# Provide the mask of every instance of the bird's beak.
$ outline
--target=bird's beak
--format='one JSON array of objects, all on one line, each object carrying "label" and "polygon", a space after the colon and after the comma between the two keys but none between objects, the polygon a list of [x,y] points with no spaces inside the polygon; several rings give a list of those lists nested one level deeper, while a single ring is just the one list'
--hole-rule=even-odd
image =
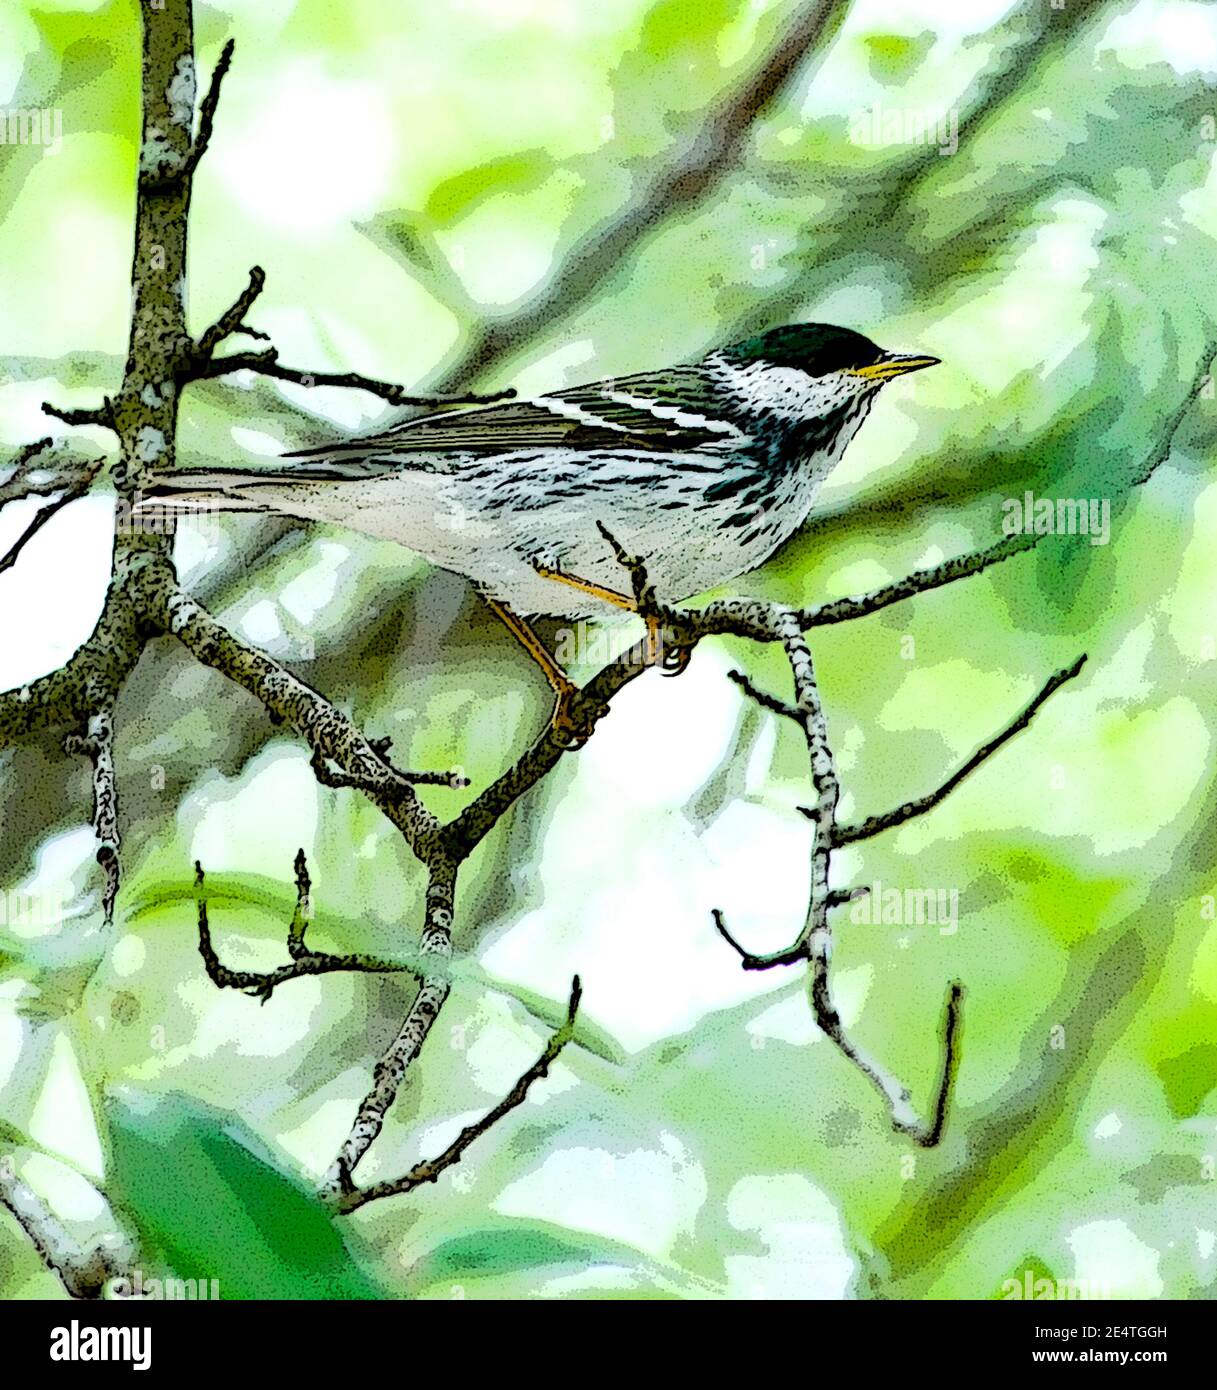
[{"label": "bird's beak", "polygon": [[931,356],[889,354],[878,362],[868,366],[848,369],[847,374],[856,376],[869,381],[881,383],[902,375],[939,364],[940,360]]}]

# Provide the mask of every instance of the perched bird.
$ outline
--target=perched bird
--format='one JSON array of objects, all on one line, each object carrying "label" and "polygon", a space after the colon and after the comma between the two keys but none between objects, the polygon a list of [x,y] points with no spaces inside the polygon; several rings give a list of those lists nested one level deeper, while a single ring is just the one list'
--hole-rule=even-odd
[{"label": "perched bird", "polygon": [[308,460],[279,469],[186,470],[156,477],[143,493],[143,507],[270,512],[334,524],[399,543],[437,566],[468,576],[539,663],[559,696],[554,725],[566,734],[573,686],[526,624],[526,615],[600,618],[633,606],[628,581],[605,533],[644,561],[659,600],[672,604],[727,583],[762,564],[805,521],[822,482],[844,453],[885,381],[936,364],[934,357],[888,353],[858,333],[828,324],[787,325],[710,353],[694,363],[609,379],[536,397],[423,415],[376,434],[284,456]]}]

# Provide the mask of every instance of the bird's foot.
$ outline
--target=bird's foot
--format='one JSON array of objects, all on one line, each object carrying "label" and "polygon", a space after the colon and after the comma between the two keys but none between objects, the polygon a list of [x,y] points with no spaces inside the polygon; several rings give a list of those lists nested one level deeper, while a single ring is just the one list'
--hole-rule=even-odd
[{"label": "bird's foot", "polygon": [[664,640],[664,618],[660,615],[648,615],[645,620],[647,629],[646,644],[646,662],[648,666],[657,666],[666,677],[680,675],[688,666],[692,650],[690,646],[671,643]]},{"label": "bird's foot", "polygon": [[557,689],[557,696],[550,724],[553,740],[563,749],[575,751],[582,747],[590,737],[598,720],[607,712],[607,706],[580,701],[583,691],[571,681]]},{"label": "bird's foot", "polygon": [[669,645],[664,649],[660,665],[661,673],[665,676],[671,677],[680,675],[688,667],[692,653],[692,647],[685,645]]}]

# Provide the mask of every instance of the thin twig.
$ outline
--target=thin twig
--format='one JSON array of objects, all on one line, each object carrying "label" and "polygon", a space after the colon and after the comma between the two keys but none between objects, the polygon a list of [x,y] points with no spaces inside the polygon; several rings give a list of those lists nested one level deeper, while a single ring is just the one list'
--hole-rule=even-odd
[{"label": "thin twig", "polygon": [[1014,736],[1028,726],[1039,709],[1059,687],[1078,675],[1087,658],[1085,653],[1069,666],[1054,673],[1023,711],[997,735],[977,749],[967,761],[933,792],[905,803],[886,813],[870,817],[854,826],[837,826],[836,845],[845,845],[867,839],[930,811],[945,799],[960,783]]},{"label": "thin twig", "polygon": [[212,136],[214,120],[224,79],[229,70],[236,42],[231,38],[225,43],[212,75],[208,90],[201,105],[198,129],[181,169],[180,177],[192,177],[209,145]]},{"label": "thin twig", "polygon": [[32,475],[47,473],[46,463],[38,461],[43,452],[51,447],[53,440],[49,437],[45,437],[20,448],[12,462],[12,471],[4,482],[0,484],[0,507],[9,502],[35,496],[48,496],[60,490],[62,484],[53,472],[39,482],[35,482]]},{"label": "thin twig", "polygon": [[335,954],[311,950],[305,943],[308,917],[308,895],[310,887],[304,853],[301,849],[296,859],[297,901],[287,933],[287,949],[293,958],[292,962],[266,972],[232,970],[221,963],[212,943],[205,890],[205,874],[200,862],[195,863],[199,948],[208,976],[217,987],[241,990],[265,1004],[279,985],[298,978],[337,972],[383,974],[388,973],[415,973],[415,967],[405,963],[389,961],[366,953]]},{"label": "thin twig", "polygon": [[453,395],[411,393],[401,386],[352,372],[338,373],[300,370],[279,363],[276,348],[261,351],[236,353],[196,363],[187,370],[186,380],[214,379],[238,371],[248,370],[266,377],[308,387],[334,387],[363,390],[397,406],[425,406],[490,403],[515,397],[514,389],[485,393],[468,392]]},{"label": "thin twig", "polygon": [[950,989],[945,1030],[943,1074],[929,1126],[921,1124],[907,1091],[897,1078],[864,1052],[846,1030],[833,1001],[830,972],[833,938],[828,916],[830,908],[852,899],[857,893],[829,890],[828,883],[832,851],[840,841],[836,820],[839,788],[824,712],[809,651],[801,627],[801,615],[791,610],[769,608],[763,617],[773,638],[783,643],[791,671],[796,697],[792,706],[756,688],[747,678],[736,674],[737,683],[765,707],[800,724],[807,746],[816,804],[805,811],[815,825],[808,909],[801,931],[789,947],[762,956],[747,952],[730,931],[721,910],[713,910],[714,927],[740,958],[743,969],[761,970],[808,960],[810,1002],[818,1027],[884,1096],[895,1129],[927,1147],[937,1143],[941,1136],[957,1063],[956,1037],[962,988],[956,983]]},{"label": "thin twig", "polygon": [[[392,774],[404,784],[441,786],[451,789],[463,789],[470,785],[468,777],[457,771],[419,771],[399,769],[383,757],[383,746],[387,741],[369,740],[370,746],[379,753]],[[335,789],[351,789],[367,792],[368,785],[365,778],[331,768],[324,758],[315,753],[311,760],[311,768],[318,781],[324,786]]]},{"label": "thin twig", "polygon": [[912,1136],[922,1147],[931,1148],[938,1144],[944,1131],[951,1097],[960,1061],[959,1035],[962,1019],[963,985],[954,980],[949,987],[943,1022],[943,1067],[933,1109],[933,1118],[928,1128]]},{"label": "thin twig", "polygon": [[360,1104],[350,1131],[319,1189],[319,1197],[328,1202],[338,1202],[355,1190],[353,1172],[383,1128],[385,1116],[393,1104],[408,1068],[416,1059],[450,993],[449,965],[452,951],[453,902],[456,872],[454,865],[433,863],[427,892],[424,925],[418,951],[420,970],[418,992],[397,1034],[374,1069],[372,1086]]},{"label": "thin twig", "polygon": [[196,354],[199,360],[206,362],[211,360],[217,346],[227,338],[237,333],[265,339],[266,335],[260,333],[244,324],[244,319],[265,286],[265,272],[259,265],[250,269],[248,284],[231,306],[201,335],[196,345]]},{"label": "thin twig", "polygon": [[547,1075],[549,1068],[573,1037],[582,990],[580,980],[578,974],[573,979],[565,1020],[553,1034],[537,1061],[521,1075],[509,1093],[478,1121],[463,1128],[455,1140],[436,1158],[420,1162],[399,1178],[375,1183],[364,1189],[350,1188],[335,1201],[338,1211],[349,1212],[370,1201],[405,1193],[425,1183],[435,1182],[446,1169],[459,1162],[469,1146],[505,1116],[524,1102],[533,1083]]},{"label": "thin twig", "polygon": [[60,496],[40,507],[26,527],[0,559],[0,573],[7,571],[15,565],[25,547],[58,512],[87,493],[90,483],[86,481],[74,484],[66,488]]},{"label": "thin twig", "polygon": [[798,722],[800,717],[799,712],[794,706],[767,692],[756,686],[746,674],[738,670],[732,670],[727,673],[730,680],[755,702],[765,709],[782,717]]},{"label": "thin twig", "polygon": [[95,425],[110,428],[114,427],[113,403],[107,398],[101,406],[80,408],[60,408],[44,401],[41,406],[43,413],[71,426],[84,426]]},{"label": "thin twig", "polygon": [[0,559],[0,574],[13,567],[25,547],[60,510],[86,494],[103,467],[104,459],[84,459],[74,452],[42,457],[53,442],[48,437],[21,448],[15,460],[13,471],[0,487],[0,508],[11,502],[37,497],[52,499],[39,509],[23,531]]}]

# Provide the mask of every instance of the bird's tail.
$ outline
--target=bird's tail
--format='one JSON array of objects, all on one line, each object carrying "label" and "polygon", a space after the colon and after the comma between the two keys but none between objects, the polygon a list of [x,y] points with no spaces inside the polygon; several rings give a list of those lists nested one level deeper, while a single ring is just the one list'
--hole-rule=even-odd
[{"label": "bird's tail", "polygon": [[189,513],[203,511],[277,511],[270,497],[268,485],[282,484],[284,476],[247,470],[218,468],[214,469],[182,470],[155,476],[142,488],[135,510],[136,516],[153,512]]}]

